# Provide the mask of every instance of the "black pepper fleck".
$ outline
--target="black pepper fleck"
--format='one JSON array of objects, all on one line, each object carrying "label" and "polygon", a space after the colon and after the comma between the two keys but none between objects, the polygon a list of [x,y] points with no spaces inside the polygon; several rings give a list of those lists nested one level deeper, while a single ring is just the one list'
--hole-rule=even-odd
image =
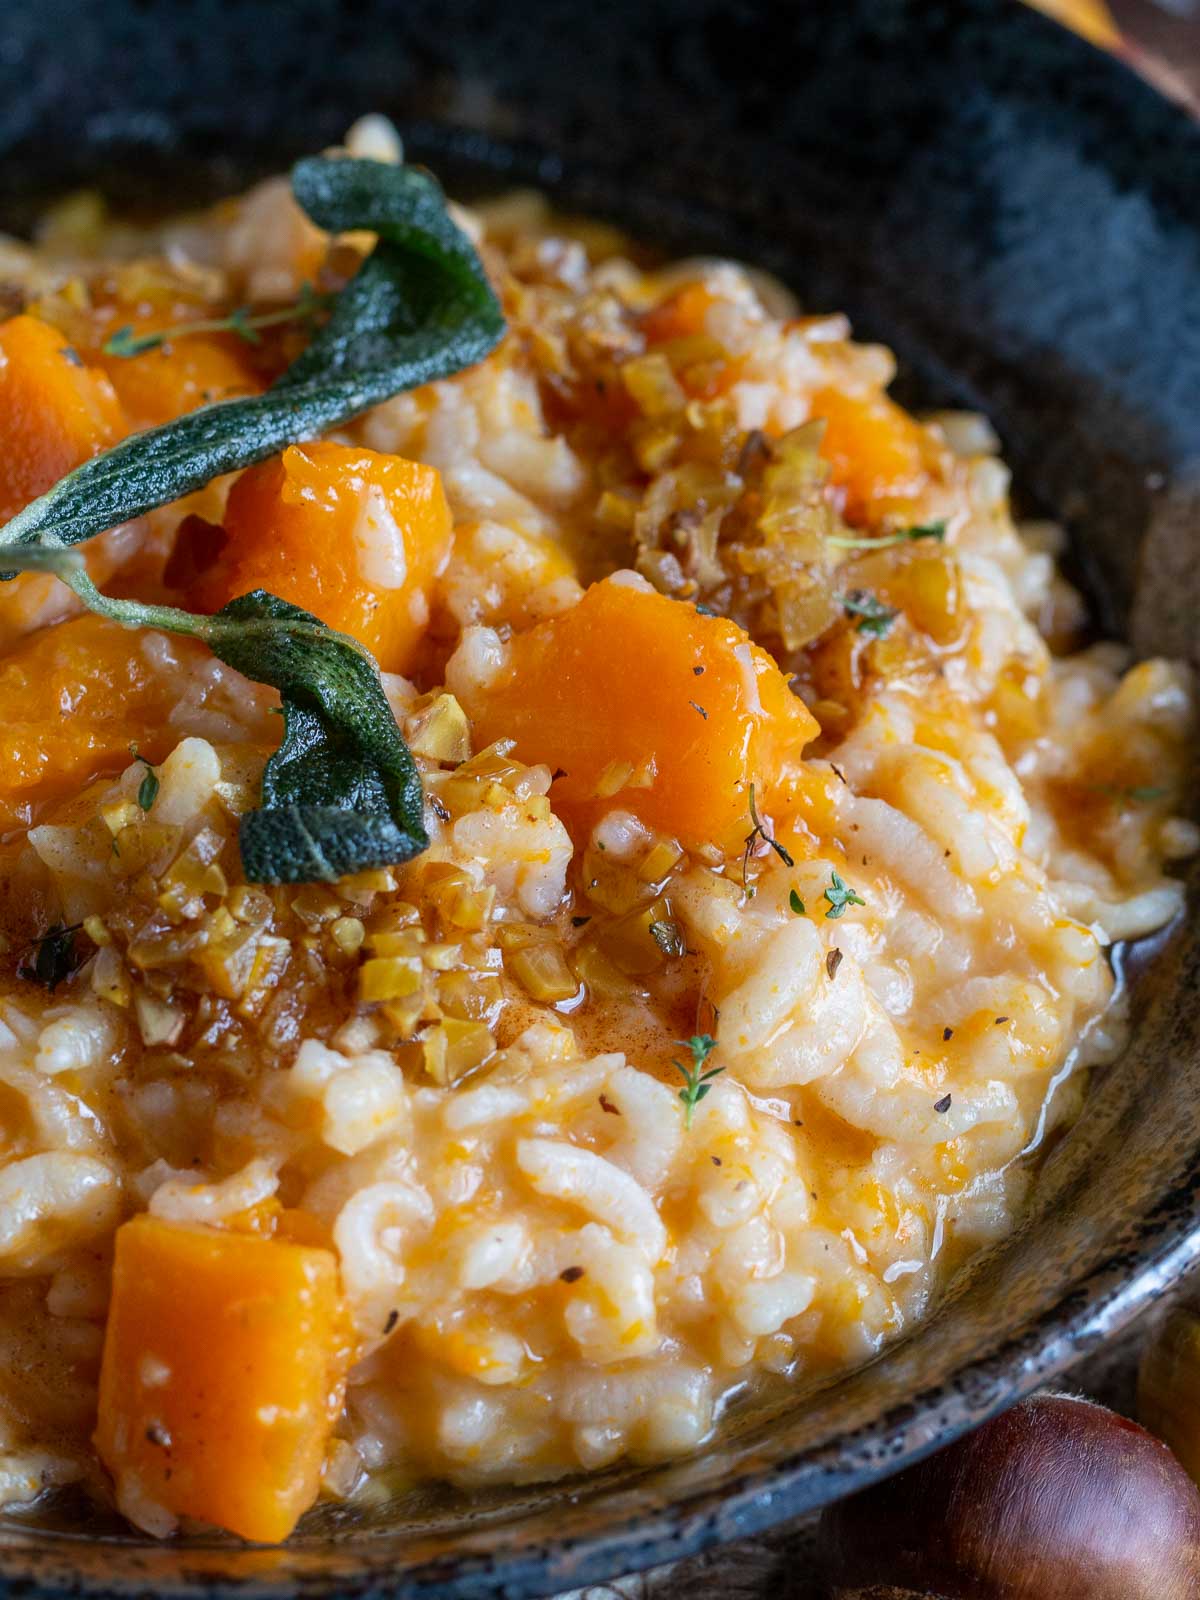
[{"label": "black pepper fleck", "polygon": [[835,978],[843,959],[843,954],[840,949],[834,948],[828,952],[825,963],[828,976],[831,981]]},{"label": "black pepper fleck", "polygon": [[942,1037],[944,1041],[948,1041],[953,1037],[954,1029],[949,1026],[943,1028]]},{"label": "black pepper fleck", "polygon": [[949,1111],[952,1103],[952,1093],[948,1093],[934,1103],[934,1111],[939,1114],[943,1114]]},{"label": "black pepper fleck", "polygon": [[585,1269],[577,1264],[566,1268],[559,1274],[560,1278],[564,1283],[572,1284],[580,1280],[585,1274]]}]

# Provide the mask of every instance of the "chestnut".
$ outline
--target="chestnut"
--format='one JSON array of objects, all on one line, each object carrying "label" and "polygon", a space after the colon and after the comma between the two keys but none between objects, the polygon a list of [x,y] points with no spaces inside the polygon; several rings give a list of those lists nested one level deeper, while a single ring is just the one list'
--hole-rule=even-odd
[{"label": "chestnut", "polygon": [[918,1464],[827,1509],[821,1518],[817,1547],[838,1600],[903,1600],[917,1596],[948,1600],[1196,1600],[1200,1593],[1200,1492],[1169,1449],[1139,1425],[1090,1401],[1063,1395],[1035,1395]]}]

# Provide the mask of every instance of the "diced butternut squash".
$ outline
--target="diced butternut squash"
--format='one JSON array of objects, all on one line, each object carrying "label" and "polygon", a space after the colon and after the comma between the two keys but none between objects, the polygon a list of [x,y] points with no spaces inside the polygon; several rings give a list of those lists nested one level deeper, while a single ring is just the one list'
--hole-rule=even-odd
[{"label": "diced butternut squash", "polygon": [[690,282],[675,290],[643,314],[641,321],[642,330],[648,343],[656,344],[696,335],[704,330],[707,315],[717,298],[703,282]]},{"label": "diced butternut squash", "polygon": [[570,820],[584,826],[602,810],[618,805],[691,847],[709,844],[735,851],[749,830],[749,785],[754,783],[760,812],[787,802],[800,777],[802,748],[818,728],[774,662],[738,625],[642,587],[611,578],[591,587],[577,606],[513,638],[505,671],[487,689],[460,690],[480,744],[511,736],[522,761],[547,764],[562,773],[553,790],[554,805]]},{"label": "diced butternut squash", "polygon": [[[82,608],[76,598],[60,580],[49,573],[23,573],[0,586],[0,657],[4,656],[33,631],[78,614]],[[87,542],[80,550],[90,577],[102,589],[129,553],[129,541],[121,528]]]},{"label": "diced butternut squash", "polygon": [[[5,708],[0,724],[0,831],[22,824],[28,825],[38,805],[71,796],[100,773],[122,770],[128,764],[131,741],[150,761],[162,760],[178,740],[169,719],[179,697],[178,674],[156,672],[136,636],[118,624],[89,614],[59,623],[27,637],[0,662],[0,704]],[[204,656],[204,647],[182,639],[172,642],[173,653],[185,665]]]},{"label": "diced butternut squash", "polygon": [[352,635],[373,652],[384,670],[402,672],[409,667],[428,621],[430,589],[450,550],[453,524],[438,472],[428,466],[365,449],[324,442],[297,446],[241,475],[230,492],[225,523],[228,542],[211,571],[200,580],[193,598],[201,609],[215,611],[234,597],[262,587],[310,611],[332,627]]},{"label": "diced butternut squash", "polygon": [[[132,357],[96,355],[97,364],[106,372],[133,428],[146,428],[162,424],[207,404],[258,393],[264,385],[236,347],[234,335],[188,334]],[[133,320],[135,334],[151,331],[158,320]]]},{"label": "diced butternut squash", "polygon": [[919,423],[883,393],[860,398],[827,388],[813,396],[811,415],[825,419],[826,429],[819,453],[831,464],[831,482],[845,494],[844,515],[851,524],[871,527],[888,514],[905,516],[907,505],[916,500],[929,482],[930,468],[936,465],[937,449]]},{"label": "diced butternut squash", "polygon": [[96,1447],[114,1479],[121,1504],[149,1503],[175,1516],[191,1517],[263,1543],[284,1540],[317,1496],[324,1455],[342,1400],[347,1353],[334,1253],[250,1234],[175,1224],[142,1214],[117,1230],[112,1299],[104,1344]]},{"label": "diced butternut squash", "polygon": [[[286,365],[274,330],[253,346],[235,332],[213,331],[188,332],[189,326],[222,318],[225,307],[206,299],[166,267],[159,269],[150,263],[133,263],[117,269],[110,278],[92,281],[82,302],[72,295],[53,295],[36,308],[64,334],[88,365],[103,371],[112,383],[131,430],[157,426],[206,404],[260,392]],[[171,334],[162,344],[134,355],[111,354],[105,347],[114,334],[127,329],[135,340],[149,334]]]},{"label": "diced butternut squash", "polygon": [[0,522],[5,522],[91,456],[111,446],[128,431],[125,416],[114,389],[104,373],[86,365],[67,339],[55,328],[33,316],[21,314],[0,325]]}]

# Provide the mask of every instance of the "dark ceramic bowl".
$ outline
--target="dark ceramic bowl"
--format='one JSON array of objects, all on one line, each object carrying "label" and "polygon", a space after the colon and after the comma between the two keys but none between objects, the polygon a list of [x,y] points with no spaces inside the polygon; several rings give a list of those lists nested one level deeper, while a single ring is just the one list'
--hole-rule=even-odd
[{"label": "dark ceramic bowl", "polygon": [[[382,108],[457,189],[527,181],[674,247],[726,250],[776,270],[815,308],[841,308],[899,351],[909,392],[926,402],[976,405],[994,417],[1029,502],[1067,521],[1101,624],[1146,648],[1196,657],[1200,515],[1200,131],[1123,68],[1009,0],[633,0],[592,7],[575,0],[357,0],[351,4],[46,0],[6,11],[0,42],[0,216],[16,226],[49,190],[97,178],[125,202],[173,203],[223,188],[338,137],[356,113]],[[623,1469],[564,1485],[464,1499],[442,1490],[393,1508],[371,1525],[319,1516],[284,1550],[249,1549],[218,1540],[159,1547],[115,1532],[2,1526],[0,1587],[14,1594],[296,1595],[533,1596],[648,1566],[798,1515],[905,1464],[1012,1402],[1117,1330],[1200,1256],[1200,1035],[1196,912],[1150,958],[1131,962],[1133,1036],[1124,1057],[1096,1083],[1081,1120],[1044,1165],[1023,1227],[967,1271],[917,1334],[818,1394],[786,1395],[739,1417],[700,1455],[668,1467]]]}]

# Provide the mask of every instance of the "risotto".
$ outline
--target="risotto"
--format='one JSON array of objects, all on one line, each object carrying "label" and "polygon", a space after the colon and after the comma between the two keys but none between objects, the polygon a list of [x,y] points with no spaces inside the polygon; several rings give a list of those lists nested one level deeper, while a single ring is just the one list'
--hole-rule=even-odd
[{"label": "risotto", "polygon": [[[73,1483],[155,1536],[210,1523],[264,1542],[283,1538],[317,1496],[366,1501],[425,1479],[527,1481],[695,1450],[731,1399],[769,1371],[807,1382],[867,1358],[914,1323],[965,1256],[1014,1226],[1035,1149],[1076,1112],[1087,1076],[1121,1041],[1111,946],[1162,929],[1182,906],[1168,865],[1198,846],[1181,809],[1194,695],[1184,667],[1085,641],[1082,605],[1057,569],[1058,528],[1014,521],[996,439],[975,415],[911,416],[888,397],[892,355],[853,340],[841,315],[803,315],[778,284],[728,261],[662,263],[601,226],[563,219],[526,193],[446,217],[463,260],[477,251],[508,329],[487,356],[352,413],[103,530],[86,547],[88,573],[114,601],[85,609],[58,570],[27,570],[0,588],[0,910],[0,1503],[16,1508]],[[52,212],[34,245],[3,243],[7,321],[0,325],[0,515],[10,520],[72,470],[144,430],[263,394],[340,310],[380,224],[323,232],[280,178],[202,216],[135,231],[81,196]],[[202,617],[264,589],[367,648],[420,780],[417,845],[352,870],[305,823],[310,870],[252,870],[246,818],[281,780],[263,772],[287,725],[287,784],[322,783],[347,753],[263,678],[173,624],[130,629],[126,600]],[[390,130],[370,118],[349,139],[360,165],[399,160]]]}]

